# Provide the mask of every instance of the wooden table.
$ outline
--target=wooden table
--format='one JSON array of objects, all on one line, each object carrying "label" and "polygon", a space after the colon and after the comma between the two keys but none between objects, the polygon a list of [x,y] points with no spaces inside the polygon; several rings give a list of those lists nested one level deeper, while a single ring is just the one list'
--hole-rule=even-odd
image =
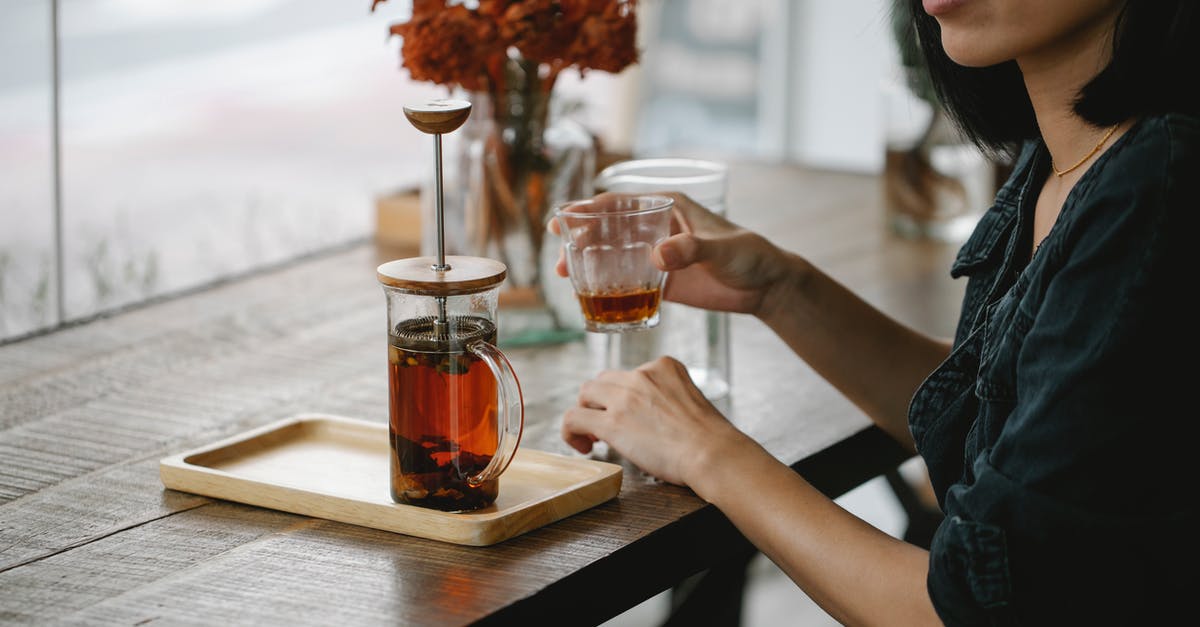
[{"label": "wooden table", "polygon": [[[364,243],[0,348],[0,622],[276,624],[450,624],[504,622],[533,617],[559,624],[600,622],[744,549],[744,540],[719,512],[682,487],[647,483],[628,470],[618,499],[493,547],[469,548],[164,490],[157,474],[160,458],[300,412],[314,410],[386,422],[383,295],[374,278],[377,250]],[[896,239],[884,229],[877,177],[823,173],[787,166],[742,164],[731,171],[730,217],[809,257],[879,307],[928,332],[950,334],[962,288],[947,276],[956,246]],[[734,321],[732,420],[833,497],[896,465],[904,456],[854,407],[797,359],[757,320],[738,316]],[[527,427],[522,446],[567,453],[558,435],[559,415],[574,399],[587,357],[583,342],[509,351],[527,394]]]}]

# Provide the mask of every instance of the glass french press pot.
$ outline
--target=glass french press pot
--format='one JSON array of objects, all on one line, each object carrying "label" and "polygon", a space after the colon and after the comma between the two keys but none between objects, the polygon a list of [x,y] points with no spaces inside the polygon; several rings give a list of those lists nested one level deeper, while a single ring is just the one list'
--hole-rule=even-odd
[{"label": "glass french press pot", "polygon": [[498,293],[507,271],[504,264],[488,258],[444,255],[441,180],[441,134],[457,129],[470,114],[470,102],[446,100],[405,107],[406,117],[420,130],[434,135],[437,182],[438,257],[418,257],[390,261],[377,267],[377,276],[386,294],[388,327],[389,433],[391,453],[391,495],[395,502],[449,511],[470,511],[491,505],[498,495],[499,477],[516,453],[523,427],[523,400],[518,380],[506,356],[495,347]]}]

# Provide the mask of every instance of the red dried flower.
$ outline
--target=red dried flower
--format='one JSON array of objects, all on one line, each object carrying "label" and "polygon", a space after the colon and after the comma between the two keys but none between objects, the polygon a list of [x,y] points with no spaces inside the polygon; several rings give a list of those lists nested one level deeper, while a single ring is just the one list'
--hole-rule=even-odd
[{"label": "red dried flower", "polygon": [[[574,66],[582,71],[593,69],[616,73],[637,61],[636,36],[636,0],[478,0],[476,9],[471,9],[451,0],[414,0],[412,16],[408,21],[392,25],[390,31],[403,38],[401,49],[402,64],[414,78],[446,85],[460,85],[469,90],[497,89],[503,82],[503,67],[513,49],[524,59],[540,65],[548,88],[561,70]],[[385,0],[372,0],[371,10]]]}]

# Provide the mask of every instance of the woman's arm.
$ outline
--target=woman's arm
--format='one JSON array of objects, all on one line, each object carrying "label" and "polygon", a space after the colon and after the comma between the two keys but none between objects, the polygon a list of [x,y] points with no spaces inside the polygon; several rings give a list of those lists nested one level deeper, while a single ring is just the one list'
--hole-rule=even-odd
[{"label": "woman's arm", "polygon": [[675,195],[682,231],[661,243],[655,251],[657,265],[671,272],[667,288],[668,299],[704,308],[749,313],[763,320],[803,359],[902,445],[914,449],[907,421],[908,404],[918,385],[949,355],[950,343],[923,335],[884,314],[799,256],[782,251],[762,236],[749,232],[710,212],[681,195]]},{"label": "woman's arm", "polygon": [[726,420],[691,382],[682,363],[665,357],[629,372],[609,371],[582,385],[578,405],[564,413],[563,439],[584,453],[601,439],[645,471],[668,482],[684,484],[721,509],[742,532],[828,612],[844,624],[938,624],[938,620],[925,587],[929,553],[891,537],[846,512]]},{"label": "woman's arm", "polygon": [[690,475],[696,479],[689,484],[701,497],[719,507],[742,533],[836,620],[847,625],[940,625],[926,588],[929,552],[891,537],[841,508],[814,488],[800,476],[762,450],[742,443],[739,450],[714,450],[718,465]]},{"label": "woman's arm", "polygon": [[[767,240],[711,212],[681,194],[671,193],[676,202],[676,234],[659,244],[653,252],[656,265],[670,272],[666,290],[667,299],[701,308],[751,314],[766,322],[794,351],[904,447],[914,449],[907,422],[907,408],[912,395],[924,378],[949,354],[950,343],[925,336],[885,315],[797,255],[786,253]],[[556,272],[567,276],[566,260],[560,256]],[[558,224],[551,220],[549,230],[558,234]]]},{"label": "woman's arm", "polygon": [[764,322],[819,374],[868,415],[877,425],[910,450],[914,450],[907,417],[910,398],[919,385],[950,353],[950,343],[924,335],[888,316],[800,257],[785,254],[786,278],[773,284],[756,314]]}]

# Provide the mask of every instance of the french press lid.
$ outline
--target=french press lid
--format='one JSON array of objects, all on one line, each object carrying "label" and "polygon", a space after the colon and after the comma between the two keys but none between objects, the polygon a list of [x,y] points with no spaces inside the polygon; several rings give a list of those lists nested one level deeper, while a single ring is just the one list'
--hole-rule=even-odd
[{"label": "french press lid", "polygon": [[507,268],[502,262],[488,258],[469,256],[445,256],[445,262],[451,267],[445,271],[436,269],[438,261],[435,257],[419,257],[400,259],[387,262],[377,267],[377,278],[383,285],[418,295],[441,296],[454,296],[482,292],[497,286],[506,278]]}]

